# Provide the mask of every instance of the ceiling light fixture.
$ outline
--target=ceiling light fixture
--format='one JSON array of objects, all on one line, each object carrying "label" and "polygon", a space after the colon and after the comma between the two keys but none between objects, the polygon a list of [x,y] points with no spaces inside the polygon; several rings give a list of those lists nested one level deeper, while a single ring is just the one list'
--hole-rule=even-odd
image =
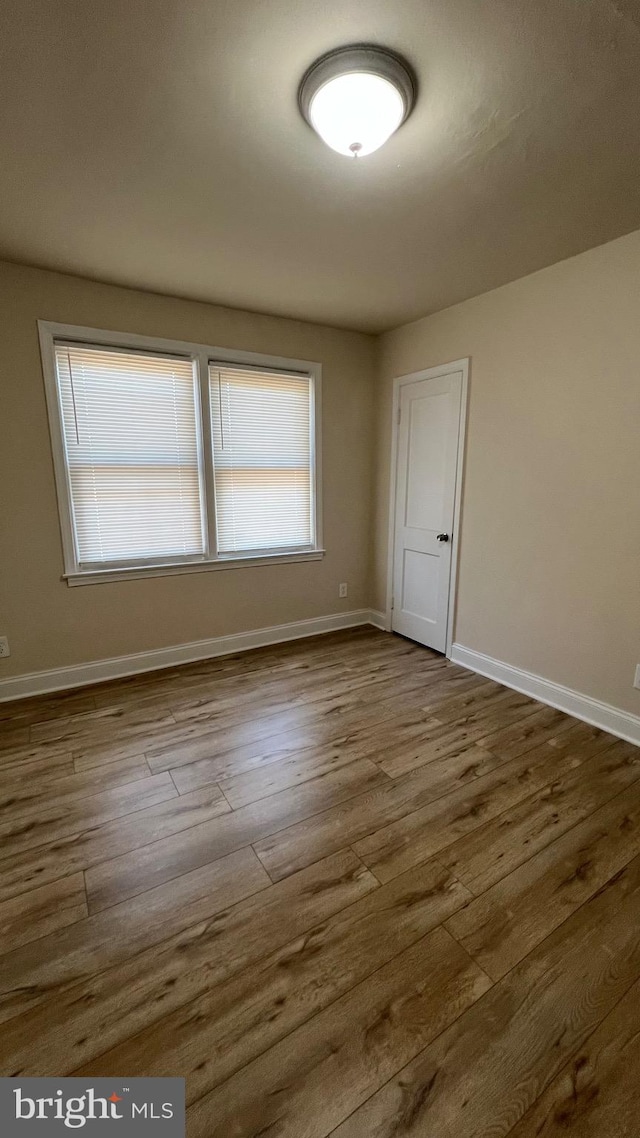
[{"label": "ceiling light fixture", "polygon": [[358,158],[372,153],[384,144],[408,116],[414,106],[416,95],[416,82],[410,67],[401,57],[390,51],[373,45],[355,45],[337,49],[318,59],[304,75],[299,90],[299,106],[305,119],[329,147],[344,155]]}]

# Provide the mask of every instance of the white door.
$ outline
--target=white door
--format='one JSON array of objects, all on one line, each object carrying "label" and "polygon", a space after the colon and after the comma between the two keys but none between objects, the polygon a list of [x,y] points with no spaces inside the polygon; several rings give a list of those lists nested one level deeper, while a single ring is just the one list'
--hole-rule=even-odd
[{"label": "white door", "polygon": [[462,370],[400,385],[393,574],[392,629],[442,653],[446,649],[456,484],[462,403],[463,375]]}]

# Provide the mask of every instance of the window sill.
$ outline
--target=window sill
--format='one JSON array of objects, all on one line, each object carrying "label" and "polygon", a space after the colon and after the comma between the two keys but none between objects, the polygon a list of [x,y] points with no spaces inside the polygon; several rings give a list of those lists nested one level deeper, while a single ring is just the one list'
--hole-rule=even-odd
[{"label": "window sill", "polygon": [[110,569],[64,574],[63,578],[70,587],[123,581],[133,579],[198,573],[270,565],[285,564],[323,560],[325,549],[313,549],[300,552],[271,554],[218,560],[144,566],[138,567]]}]

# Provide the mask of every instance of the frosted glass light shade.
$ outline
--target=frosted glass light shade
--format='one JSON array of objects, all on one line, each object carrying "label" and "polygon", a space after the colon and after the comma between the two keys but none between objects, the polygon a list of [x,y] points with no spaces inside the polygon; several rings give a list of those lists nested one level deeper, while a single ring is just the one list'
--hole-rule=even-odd
[{"label": "frosted glass light shade", "polygon": [[401,124],[405,111],[403,99],[397,88],[382,76],[364,72],[355,72],[338,76],[325,83],[311,99],[309,113],[311,124],[326,144],[339,153],[353,157],[360,157],[370,154],[382,146]]},{"label": "frosted glass light shade", "polygon": [[302,79],[298,95],[300,109],[304,117],[326,144],[338,153],[355,158],[371,154],[384,144],[411,112],[415,101],[416,89],[415,77],[409,65],[400,56],[376,45],[365,44],[339,48],[315,61]]}]

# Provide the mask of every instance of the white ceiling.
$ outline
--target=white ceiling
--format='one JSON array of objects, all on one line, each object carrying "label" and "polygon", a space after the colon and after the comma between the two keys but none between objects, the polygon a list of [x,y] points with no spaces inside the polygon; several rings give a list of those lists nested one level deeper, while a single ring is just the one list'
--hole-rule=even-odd
[{"label": "white ceiling", "polygon": [[[640,226],[640,0],[58,0],[0,0],[0,256],[117,283],[366,330],[382,330],[487,290]],[[415,113],[383,150],[357,162],[328,150],[300,118],[296,103],[297,84],[304,70],[320,53],[358,40],[384,44],[406,55],[419,75],[420,91]]]}]

